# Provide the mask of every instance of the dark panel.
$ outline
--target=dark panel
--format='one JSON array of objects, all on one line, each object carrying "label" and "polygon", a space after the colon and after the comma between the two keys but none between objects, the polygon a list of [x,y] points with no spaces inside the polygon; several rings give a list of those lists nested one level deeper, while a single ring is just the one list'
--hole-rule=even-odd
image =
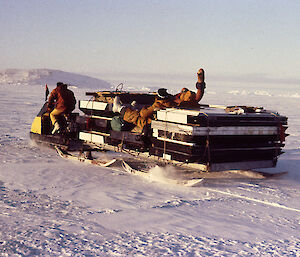
[{"label": "dark panel", "polygon": [[114,145],[119,145],[121,144],[125,148],[131,149],[143,152],[148,150],[149,142],[147,138],[142,135],[137,133],[133,133],[125,131],[112,131],[111,129],[109,139],[109,144]]},{"label": "dark panel", "polygon": [[263,113],[261,114],[251,114],[239,115],[217,114],[208,114],[208,116],[201,114],[197,116],[188,116],[188,123],[193,124],[198,124],[202,126],[210,126],[214,127],[214,126],[218,127],[223,126],[277,126],[280,124],[287,125],[287,117],[283,116],[277,116],[267,113]]},{"label": "dark panel", "polygon": [[218,149],[220,150],[206,148],[199,151],[197,155],[193,154],[190,154],[176,150],[172,149],[156,147],[152,147],[150,150],[150,153],[157,156],[163,156],[164,153],[171,155],[173,160],[188,162],[206,163],[208,162],[213,163],[232,162],[249,161],[268,160],[272,160],[282,153],[279,149],[261,150],[230,150]]},{"label": "dark panel", "polygon": [[[283,147],[285,144],[279,143],[280,139],[278,135],[253,135],[239,136],[233,135],[223,136],[196,136],[186,135],[178,133],[166,132],[158,129],[158,137],[185,142],[194,143],[200,146],[205,146],[208,139],[211,146],[217,148],[228,148],[237,147],[241,148],[256,147],[267,147],[278,146]],[[157,139],[153,138],[154,143]]]}]

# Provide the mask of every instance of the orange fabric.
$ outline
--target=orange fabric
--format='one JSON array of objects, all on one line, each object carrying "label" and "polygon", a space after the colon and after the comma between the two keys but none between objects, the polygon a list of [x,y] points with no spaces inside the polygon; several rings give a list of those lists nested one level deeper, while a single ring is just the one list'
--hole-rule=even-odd
[{"label": "orange fabric", "polygon": [[123,119],[127,122],[132,123],[137,126],[143,129],[145,125],[150,123],[154,112],[159,110],[162,109],[174,107],[190,108],[199,106],[198,102],[196,100],[196,93],[193,92],[187,89],[183,89],[180,93],[175,96],[176,100],[176,103],[173,98],[167,99],[162,99],[156,98],[154,103],[150,106],[146,107],[144,107],[139,111],[128,108],[126,110]]},{"label": "orange fabric", "polygon": [[186,108],[193,107],[198,107],[199,105],[196,99],[196,93],[187,89],[184,88],[177,96],[178,99],[177,104],[178,107]]},{"label": "orange fabric", "polygon": [[160,99],[156,98],[154,103],[150,106],[148,107],[144,107],[139,111],[128,108],[126,110],[123,119],[128,122],[132,123],[141,128],[143,128],[146,124],[151,122],[151,119],[154,112],[158,110],[171,107],[175,107],[176,105],[173,100],[174,99]]},{"label": "orange fabric", "polygon": [[160,99],[156,98],[154,103],[150,106],[148,107],[143,107],[140,112],[140,116],[144,118],[147,118],[152,116],[154,112],[161,109],[175,107],[176,105],[173,100],[174,99]]},{"label": "orange fabric", "polygon": [[162,109],[174,107],[189,108],[198,107],[199,105],[196,99],[196,93],[185,88],[183,88],[180,93],[175,96],[175,98],[163,99],[156,98],[154,103],[150,106],[144,107],[139,111],[128,108],[126,110],[123,119],[127,122],[132,123],[137,126],[141,128],[150,123],[154,112]]},{"label": "orange fabric", "polygon": [[52,91],[49,97],[48,103],[48,107],[52,109],[53,108],[54,108],[62,112],[68,113],[72,112],[75,108],[76,100],[73,92],[66,87],[62,86],[58,86]]},{"label": "orange fabric", "polygon": [[145,118],[140,116],[140,112],[136,110],[133,110],[129,108],[127,108],[124,115],[123,120],[127,122],[131,123],[141,128],[142,128],[147,124],[148,120],[148,118]]}]

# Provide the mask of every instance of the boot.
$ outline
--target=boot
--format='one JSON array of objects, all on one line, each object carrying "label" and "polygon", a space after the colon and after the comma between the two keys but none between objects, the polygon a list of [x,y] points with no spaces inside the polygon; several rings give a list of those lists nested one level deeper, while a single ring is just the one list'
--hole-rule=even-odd
[{"label": "boot", "polygon": [[119,97],[117,95],[114,99],[112,111],[116,113],[116,112],[121,113],[122,109],[126,106],[123,106],[121,102]]},{"label": "boot", "polygon": [[60,126],[58,122],[57,121],[54,123],[54,127],[52,131],[52,134],[58,133],[60,130]]}]

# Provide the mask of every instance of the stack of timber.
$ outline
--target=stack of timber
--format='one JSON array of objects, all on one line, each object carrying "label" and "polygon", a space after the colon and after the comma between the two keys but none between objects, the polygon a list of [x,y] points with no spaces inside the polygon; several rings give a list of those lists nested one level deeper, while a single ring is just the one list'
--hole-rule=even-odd
[{"label": "stack of timber", "polygon": [[283,153],[281,149],[284,145],[287,118],[275,113],[268,112],[261,108],[240,107],[230,108],[204,107],[199,110],[169,109],[157,111],[157,120],[152,121],[151,126],[153,130],[153,144],[150,150],[150,154],[160,156],[166,159],[175,160],[182,162],[206,164],[207,168],[212,170],[260,168],[275,167],[278,156]]},{"label": "stack of timber", "polygon": [[88,101],[86,100],[79,101],[79,109],[87,115],[81,117],[80,123],[83,124],[84,129],[79,133],[79,139],[101,146],[113,146],[140,152],[144,152],[148,151],[150,142],[149,138],[144,135],[131,124],[125,124],[125,128],[120,131],[116,131],[112,130],[111,123],[112,119],[120,116],[112,111],[114,97],[119,96],[121,101],[125,106],[129,106],[135,100],[135,108],[140,109],[144,106],[153,104],[155,99],[156,93],[134,93],[120,92],[102,91],[104,92],[88,93],[85,94],[93,96],[93,99]]},{"label": "stack of timber", "polygon": [[236,106],[226,107],[202,105],[197,109],[178,109],[174,108],[157,111],[154,119],[147,133],[136,132],[135,128],[131,127],[126,130],[118,131],[112,130],[111,121],[116,118],[116,114],[112,112],[112,104],[115,96],[119,96],[124,105],[130,105],[132,101],[136,102],[135,109],[152,104],[155,98],[155,93],[146,94],[106,91],[86,94],[93,96],[92,100],[79,102],[79,109],[86,114],[77,118],[80,125],[79,139],[88,144],[113,150],[117,148],[121,151],[128,149],[136,152],[147,158],[152,157],[175,163],[190,164],[203,170],[217,171],[221,170],[265,168],[275,166],[279,155],[283,153],[282,149],[285,140],[287,125],[287,117],[260,108],[243,106]]}]

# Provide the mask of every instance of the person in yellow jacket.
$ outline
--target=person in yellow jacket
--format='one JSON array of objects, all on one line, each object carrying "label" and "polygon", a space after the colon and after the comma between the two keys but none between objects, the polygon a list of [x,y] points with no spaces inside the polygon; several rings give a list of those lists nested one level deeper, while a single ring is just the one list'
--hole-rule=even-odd
[{"label": "person in yellow jacket", "polygon": [[197,93],[191,91],[184,87],[179,94],[173,95],[167,93],[167,89],[163,88],[158,90],[158,94],[154,102],[151,106],[144,107],[140,110],[135,110],[129,107],[126,107],[122,105],[118,96],[114,98],[113,108],[113,112],[118,112],[123,116],[123,120],[127,122],[135,125],[142,129],[143,129],[145,125],[150,124],[153,116],[154,112],[162,109],[174,107],[185,108],[192,108],[199,107],[198,102],[202,99],[206,85],[204,81],[205,78],[203,69],[199,69],[197,73],[197,84],[196,82]]}]

